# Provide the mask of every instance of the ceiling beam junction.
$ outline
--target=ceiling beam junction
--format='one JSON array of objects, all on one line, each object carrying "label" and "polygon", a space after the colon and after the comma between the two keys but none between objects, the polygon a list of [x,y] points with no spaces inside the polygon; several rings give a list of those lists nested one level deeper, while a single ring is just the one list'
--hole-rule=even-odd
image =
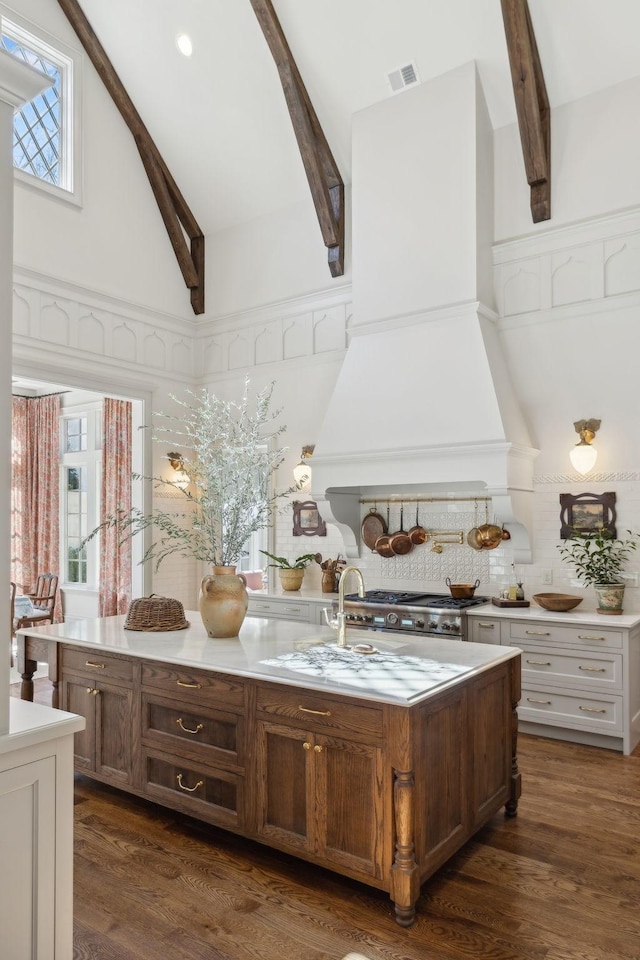
[{"label": "ceiling beam junction", "polygon": [[314,203],[324,242],[328,250],[328,264],[333,278],[344,275],[344,243],[345,227],[344,204],[344,184],[272,4],[270,0],[250,0],[255,13],[276,65]]},{"label": "ceiling beam junction", "polygon": [[129,96],[104,49],[79,5],[78,0],[58,0],[58,1],[131,133],[135,142],[186,285],[190,290],[191,304],[196,315],[204,313],[204,285],[205,241],[203,233],[167,167],[158,149]]},{"label": "ceiling beam junction", "polygon": [[550,110],[542,68],[527,0],[501,0],[503,18],[520,134],[527,180],[531,188],[530,201],[533,223],[551,219],[551,155]]}]

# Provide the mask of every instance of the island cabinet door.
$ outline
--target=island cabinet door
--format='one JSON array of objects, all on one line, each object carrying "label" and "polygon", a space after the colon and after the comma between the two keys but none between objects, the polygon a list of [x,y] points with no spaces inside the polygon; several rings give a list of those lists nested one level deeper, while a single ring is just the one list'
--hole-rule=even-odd
[{"label": "island cabinet door", "polygon": [[308,762],[312,746],[305,730],[258,720],[256,761],[258,773],[257,814],[257,833],[280,845],[285,845],[300,850],[313,850],[313,838],[309,834],[308,801],[313,795],[313,786],[309,783],[312,771]]},{"label": "island cabinet door", "polygon": [[384,849],[383,770],[382,751],[376,746],[318,735],[313,740],[310,761],[314,766],[316,852],[328,863],[351,872],[357,872],[376,877],[382,877]]},{"label": "island cabinet door", "polygon": [[132,690],[125,686],[113,685],[92,679],[64,678],[62,686],[62,708],[79,714],[87,720],[85,730],[75,735],[74,753],[76,767],[95,774],[104,779],[118,783],[132,783],[132,751],[133,697]]}]

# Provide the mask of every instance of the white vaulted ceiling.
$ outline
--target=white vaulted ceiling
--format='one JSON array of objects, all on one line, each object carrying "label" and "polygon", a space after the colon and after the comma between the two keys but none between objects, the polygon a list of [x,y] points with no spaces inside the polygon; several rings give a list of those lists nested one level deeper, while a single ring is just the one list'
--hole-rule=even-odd
[{"label": "white vaulted ceiling", "polygon": [[[308,198],[308,188],[274,64],[248,0],[81,0],[82,6],[206,235]],[[274,6],[345,182],[350,183],[350,135],[352,114],[391,95],[386,74],[413,60],[423,82],[473,59],[477,62],[494,128],[515,122],[515,111],[499,0],[274,0]],[[552,108],[640,74],[640,3],[636,0],[528,0]],[[194,49],[190,60],[178,53],[174,38],[183,31],[192,37]]]}]

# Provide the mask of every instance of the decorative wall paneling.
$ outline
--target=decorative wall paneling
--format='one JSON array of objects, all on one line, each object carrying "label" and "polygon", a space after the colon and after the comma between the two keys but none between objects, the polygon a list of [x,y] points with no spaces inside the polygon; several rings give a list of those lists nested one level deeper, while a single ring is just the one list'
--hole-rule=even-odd
[{"label": "decorative wall paneling", "polygon": [[198,327],[197,377],[206,379],[218,375],[235,374],[274,363],[331,357],[346,350],[351,316],[350,288],[344,288],[338,296],[304,298],[284,304],[276,304],[254,311],[206,323]]},{"label": "decorative wall paneling", "polygon": [[640,294],[640,212],[637,208],[616,215],[496,245],[493,254],[496,303],[501,318],[520,316],[579,304],[587,309],[590,304],[602,310],[602,302]]},{"label": "decorative wall paneling", "polygon": [[14,362],[37,363],[60,366],[67,371],[78,369],[86,371],[88,365],[99,363],[106,374],[110,368],[143,381],[145,386],[152,389],[157,388],[164,377],[191,385],[195,377],[193,325],[179,319],[159,314],[63,283],[16,270],[14,278],[14,329],[13,342]]}]

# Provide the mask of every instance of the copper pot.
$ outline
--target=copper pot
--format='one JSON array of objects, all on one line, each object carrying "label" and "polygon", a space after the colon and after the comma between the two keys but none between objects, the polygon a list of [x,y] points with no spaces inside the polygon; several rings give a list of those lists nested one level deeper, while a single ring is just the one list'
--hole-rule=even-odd
[{"label": "copper pot", "polygon": [[481,549],[495,549],[502,541],[502,528],[495,524],[486,523],[477,528],[478,541]]},{"label": "copper pot", "polygon": [[446,578],[446,583],[450,590],[452,597],[467,599],[473,598],[475,591],[480,584],[480,579],[476,580],[475,584],[453,584],[449,578]]},{"label": "copper pot", "polygon": [[403,528],[403,505],[401,505],[400,518],[400,530],[393,534],[390,539],[389,543],[394,555],[404,555],[410,552],[413,548],[413,544],[408,534]]}]

